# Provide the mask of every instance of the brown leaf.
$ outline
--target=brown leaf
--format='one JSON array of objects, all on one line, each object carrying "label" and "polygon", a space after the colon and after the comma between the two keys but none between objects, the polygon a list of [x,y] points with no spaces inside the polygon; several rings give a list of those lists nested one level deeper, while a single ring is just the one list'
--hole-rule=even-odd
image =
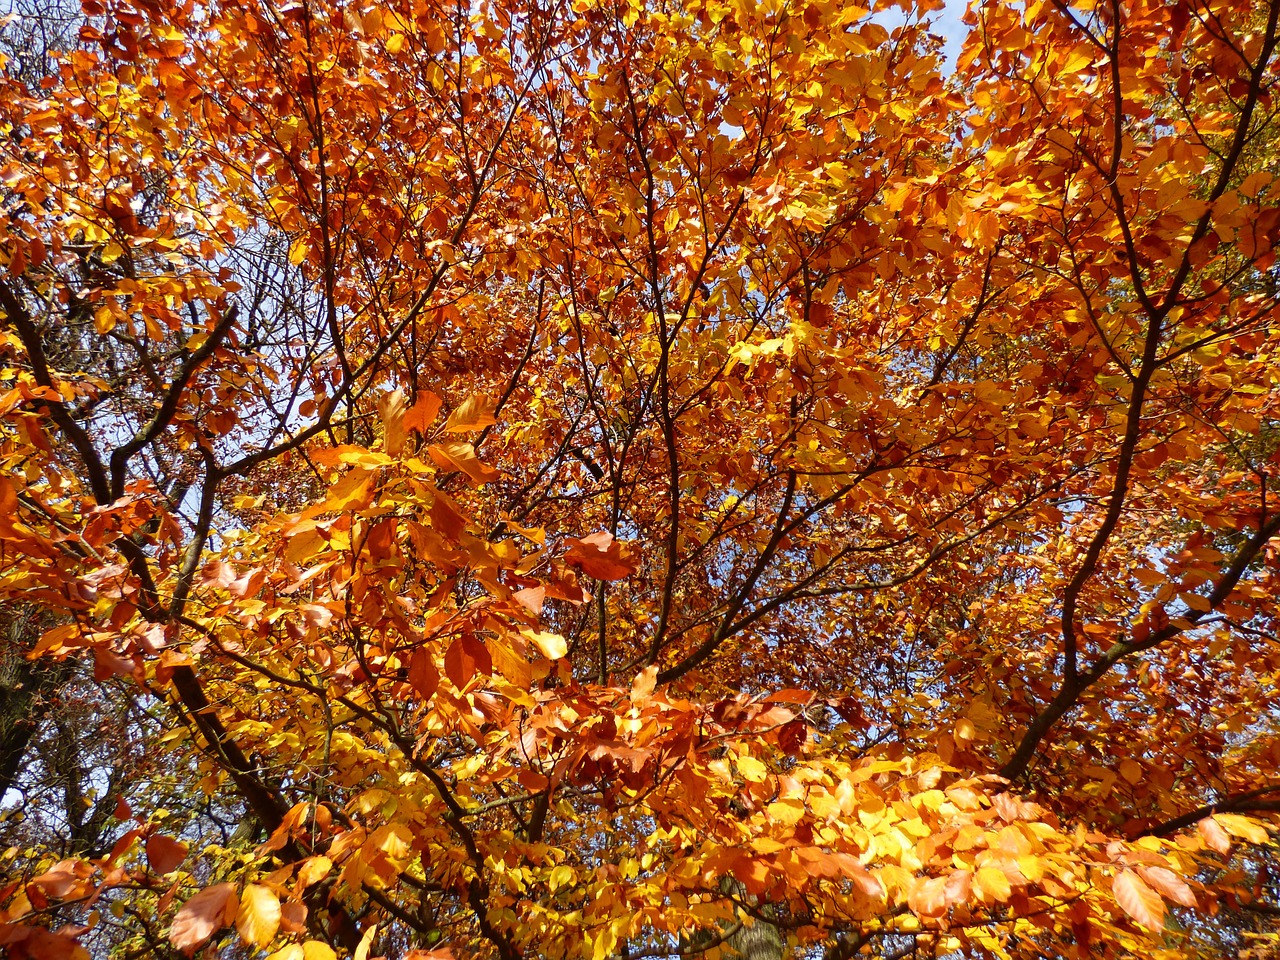
[{"label": "brown leaf", "polygon": [[288,900],[281,905],[281,931],[286,934],[297,935],[305,933],[306,925],[307,909],[305,905],[295,900]]},{"label": "brown leaf", "polygon": [[90,955],[86,949],[70,937],[38,927],[22,927],[12,926],[2,932],[6,934],[0,941],[0,946],[7,948],[6,956],[14,960],[89,960]]}]

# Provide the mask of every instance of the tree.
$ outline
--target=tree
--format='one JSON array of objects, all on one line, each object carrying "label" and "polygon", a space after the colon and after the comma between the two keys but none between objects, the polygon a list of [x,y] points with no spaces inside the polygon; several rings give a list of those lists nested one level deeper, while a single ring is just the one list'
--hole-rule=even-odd
[{"label": "tree", "polygon": [[[271,950],[278,960],[336,956],[627,958],[704,955],[1257,956],[1276,950],[1277,572],[1276,82],[1279,2],[978,3],[958,66],[944,77],[926,3],[874,10],[813,0],[652,3],[89,0],[75,48],[3,76],[0,587],[25,665],[134,732],[141,755],[83,754],[63,781],[83,794],[127,769],[135,792],[92,796],[93,841],[66,846],[53,803],[29,802],[0,887],[0,940],[15,957]],[[17,779],[36,784],[92,725],[81,712],[57,740],[43,690],[7,685],[26,732]]]}]

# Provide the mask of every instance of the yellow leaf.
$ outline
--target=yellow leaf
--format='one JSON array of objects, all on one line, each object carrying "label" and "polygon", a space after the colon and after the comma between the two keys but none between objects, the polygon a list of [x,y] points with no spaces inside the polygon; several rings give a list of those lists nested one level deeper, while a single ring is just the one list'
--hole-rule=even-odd
[{"label": "yellow leaf", "polygon": [[311,857],[304,861],[299,870],[297,880],[298,889],[302,890],[312,885],[327,876],[333,865],[329,857],[321,855]]},{"label": "yellow leaf", "polygon": [[1270,839],[1268,832],[1256,821],[1240,815],[1223,813],[1213,815],[1213,820],[1233,836],[1255,844],[1264,845],[1268,843]]},{"label": "yellow leaf", "polygon": [[1005,902],[1009,899],[1011,892],[1011,886],[1005,873],[996,867],[984,866],[977,870],[972,882],[974,888],[985,902]]},{"label": "yellow leaf", "polygon": [[94,313],[94,322],[96,330],[100,334],[107,334],[115,327],[117,320],[116,314],[112,309],[110,305],[104,304],[96,309]]},{"label": "yellow leaf", "polygon": [[335,951],[325,943],[318,941],[306,941],[303,945],[303,960],[337,960]]},{"label": "yellow leaf", "polygon": [[740,756],[734,759],[738,770],[744,779],[754,782],[762,782],[768,777],[768,769],[763,763],[751,756]]},{"label": "yellow leaf", "polygon": [[325,506],[326,510],[340,512],[352,509],[360,509],[368,505],[372,498],[372,490],[374,475],[373,471],[357,468],[342,476],[329,490]]},{"label": "yellow leaf", "polygon": [[239,914],[236,921],[236,928],[244,940],[260,948],[265,946],[273,940],[279,928],[281,917],[281,910],[278,897],[266,887],[255,884],[247,884],[241,895]]},{"label": "yellow leaf", "polygon": [[564,657],[567,652],[567,643],[564,637],[558,634],[540,631],[529,631],[525,634],[548,660],[555,660]]},{"label": "yellow leaf", "polygon": [[1119,768],[1121,776],[1130,784],[1137,784],[1143,775],[1143,769],[1141,765],[1132,759],[1127,759],[1122,761]]},{"label": "yellow leaf", "polygon": [[805,807],[801,800],[793,798],[788,798],[768,804],[766,809],[769,817],[774,820],[786,824],[794,824],[802,818],[805,812]]},{"label": "yellow leaf", "polygon": [[377,924],[370,926],[365,932],[354,953],[353,960],[368,960],[368,956],[371,944],[377,933],[378,929]]}]

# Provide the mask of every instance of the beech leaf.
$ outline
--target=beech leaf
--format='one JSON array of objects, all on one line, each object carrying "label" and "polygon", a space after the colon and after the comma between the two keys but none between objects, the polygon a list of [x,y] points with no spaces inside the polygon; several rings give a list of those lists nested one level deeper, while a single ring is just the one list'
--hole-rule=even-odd
[{"label": "beech leaf", "polygon": [[279,928],[281,919],[281,908],[279,898],[268,888],[255,884],[247,884],[241,894],[239,911],[236,921],[237,930],[245,941],[259,948],[266,946],[275,936]]},{"label": "beech leaf", "polygon": [[157,833],[153,833],[146,841],[146,856],[151,867],[158,875],[165,875],[176,869],[186,857],[188,850],[188,845]]},{"label": "beech leaf", "polygon": [[571,539],[565,542],[568,548],[565,557],[568,563],[579,568],[587,575],[601,580],[612,581],[622,579],[635,572],[637,566],[636,551],[632,546],[617,540],[606,530],[578,539]]},{"label": "beech leaf", "polygon": [[229,883],[220,883],[200,891],[183,904],[170,927],[169,940],[180,950],[189,956],[220,930],[230,925],[236,916],[239,904],[234,886]]},{"label": "beech leaf", "polygon": [[1164,924],[1165,908],[1162,898],[1136,872],[1127,869],[1122,871],[1114,878],[1112,888],[1117,902],[1126,913],[1140,924],[1154,931],[1162,929]]},{"label": "beech leaf", "polygon": [[496,422],[494,415],[495,403],[489,398],[479,395],[473,395],[452,411],[446,422],[445,432],[452,433],[466,432],[481,429]]}]

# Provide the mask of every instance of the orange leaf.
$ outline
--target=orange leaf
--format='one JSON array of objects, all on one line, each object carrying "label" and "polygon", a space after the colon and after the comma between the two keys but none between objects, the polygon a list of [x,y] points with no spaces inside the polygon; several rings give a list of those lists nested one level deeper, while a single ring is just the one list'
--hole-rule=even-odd
[{"label": "orange leaf", "polygon": [[0,516],[10,517],[17,513],[18,501],[15,486],[9,478],[0,476]]},{"label": "orange leaf", "polygon": [[299,868],[297,876],[297,890],[302,891],[327,876],[334,865],[328,856],[318,855],[306,859]]},{"label": "orange leaf", "polygon": [[1210,849],[1224,855],[1229,853],[1231,845],[1230,838],[1223,828],[1211,817],[1200,820],[1197,826],[1198,831]]},{"label": "orange leaf", "polygon": [[455,640],[450,646],[445,655],[445,667],[446,673],[458,689],[462,691],[477,674],[488,675],[492,672],[492,658],[483,643],[471,635],[463,635]]},{"label": "orange leaf", "polygon": [[494,401],[481,395],[470,396],[448,416],[444,430],[449,433],[467,432],[488,426],[496,422],[494,415],[495,405]]},{"label": "orange leaf", "polygon": [[467,521],[462,512],[452,500],[444,494],[436,491],[433,496],[433,500],[430,512],[433,527],[451,540],[458,541],[467,528]]},{"label": "orange leaf", "polygon": [[421,435],[425,435],[429,426],[433,423],[439,412],[442,403],[441,398],[428,389],[420,393],[414,405],[405,412],[403,422],[403,428],[406,432],[415,431]]},{"label": "orange leaf", "polygon": [[279,898],[267,887],[255,884],[247,884],[241,895],[239,912],[236,921],[237,930],[245,941],[259,948],[266,946],[274,939],[280,925],[281,913]]},{"label": "orange leaf", "polygon": [[474,448],[471,443],[452,442],[443,444],[436,444],[428,447],[428,452],[432,459],[442,470],[463,472],[477,484],[495,481],[500,475],[498,470],[481,462],[476,455]]},{"label": "orange leaf", "polygon": [[642,670],[635,678],[631,688],[630,699],[634,702],[641,702],[648,699],[655,689],[658,670],[657,665],[650,665]]},{"label": "orange leaf", "polygon": [[1156,890],[1164,897],[1180,905],[1193,908],[1197,906],[1196,897],[1188,885],[1179,877],[1169,869],[1155,866],[1143,866],[1138,868],[1138,873]]},{"label": "orange leaf", "polygon": [[201,891],[187,901],[178,912],[171,926],[169,936],[171,943],[189,956],[212,937],[215,933],[229,925],[236,915],[239,905],[234,886],[229,883],[222,883]]},{"label": "orange leaf", "polygon": [[525,588],[514,593],[512,597],[518,604],[530,613],[537,617],[541,614],[547,591],[545,586],[540,586]]},{"label": "orange leaf", "polygon": [[399,456],[403,450],[406,433],[405,421],[406,417],[405,401],[402,389],[396,389],[385,394],[377,400],[377,407],[384,426],[384,451],[391,456]]},{"label": "orange leaf", "polygon": [[1164,902],[1156,891],[1151,888],[1135,871],[1125,869],[1115,877],[1112,888],[1117,902],[1126,913],[1140,924],[1154,931],[1163,929],[1165,910]]},{"label": "orange leaf", "polygon": [[159,834],[152,834],[146,841],[146,856],[151,867],[158,875],[165,875],[176,869],[186,857],[188,850],[188,846],[169,837]]},{"label": "orange leaf", "polygon": [[408,669],[408,681],[422,697],[424,701],[430,699],[438,689],[439,681],[439,674],[429,653],[424,648],[420,647],[413,652],[410,659]]},{"label": "orange leaf", "polygon": [[941,917],[948,910],[947,891],[948,878],[932,878],[918,880],[908,897],[908,906],[917,916],[933,918]]},{"label": "orange leaf", "polygon": [[582,570],[586,574],[597,579],[610,581],[622,579],[633,573],[637,566],[634,547],[617,540],[606,530],[578,539],[567,540],[566,561]]}]

